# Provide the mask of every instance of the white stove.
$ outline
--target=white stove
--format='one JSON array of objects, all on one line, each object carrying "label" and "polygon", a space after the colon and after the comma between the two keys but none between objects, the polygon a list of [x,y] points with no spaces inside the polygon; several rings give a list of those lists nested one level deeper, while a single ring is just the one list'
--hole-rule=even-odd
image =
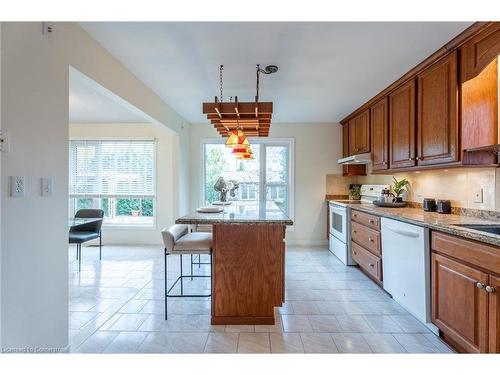
[{"label": "white stove", "polygon": [[352,258],[350,242],[350,230],[351,212],[350,205],[366,203],[371,203],[381,195],[382,190],[389,187],[389,185],[361,185],[361,200],[333,200],[329,201],[330,216],[329,219],[329,249],[334,255],[338,257],[340,261],[346,265],[358,265]]}]

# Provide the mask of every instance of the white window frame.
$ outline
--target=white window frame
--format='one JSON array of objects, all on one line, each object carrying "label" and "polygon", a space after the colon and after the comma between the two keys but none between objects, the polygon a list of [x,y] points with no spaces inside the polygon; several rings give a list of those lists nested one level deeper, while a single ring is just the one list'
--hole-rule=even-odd
[{"label": "white window frame", "polygon": [[[157,182],[158,181],[157,177],[158,139],[154,138],[141,137],[137,138],[131,137],[70,137],[68,143],[69,148],[69,142],[74,141],[86,141],[84,140],[93,141],[154,141],[153,173],[153,179],[154,193],[152,197],[153,201],[153,224],[139,224],[135,223],[125,224],[111,223],[103,221],[102,227],[105,228],[115,230],[150,230],[152,231],[157,229],[157,193],[158,189]],[[77,197],[73,197],[74,199],[83,198],[96,198],[93,194],[88,194],[85,196]],[[69,193],[67,198],[71,200],[73,194]]]},{"label": "white window frame", "polygon": [[[265,186],[266,172],[265,168],[266,156],[266,146],[285,146],[288,150],[288,190],[289,195],[288,204],[288,215],[291,220],[294,220],[294,207],[295,197],[294,193],[295,183],[295,155],[294,151],[295,143],[295,138],[253,138],[249,137],[250,144],[254,144],[265,145],[261,149],[259,164],[259,189],[262,194],[260,194],[260,202],[264,202],[266,193]],[[200,156],[201,172],[200,177],[201,185],[198,206],[204,204],[205,200],[205,171],[205,144],[224,144],[226,139],[220,138],[202,138],[200,141]],[[286,228],[289,231],[293,231],[293,225]]]}]

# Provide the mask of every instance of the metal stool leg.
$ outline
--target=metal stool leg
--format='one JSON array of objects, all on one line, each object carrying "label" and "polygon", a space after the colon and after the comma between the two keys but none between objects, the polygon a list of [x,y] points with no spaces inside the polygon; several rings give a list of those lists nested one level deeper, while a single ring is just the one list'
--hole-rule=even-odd
[{"label": "metal stool leg", "polygon": [[168,302],[167,300],[168,296],[167,277],[168,273],[167,269],[168,265],[167,258],[167,251],[168,250],[164,249],[164,270],[165,290],[165,320],[167,320]]},{"label": "metal stool leg", "polygon": [[79,273],[81,270],[81,256],[82,258],[81,251],[81,244],[78,244],[78,248],[79,256],[78,258],[79,262]]},{"label": "metal stool leg", "polygon": [[76,259],[77,261],[79,257],[78,248],[78,244],[76,244]]},{"label": "metal stool leg", "polygon": [[181,295],[183,295],[183,269],[182,258],[182,254],[178,255],[180,256],[180,275],[181,291]]},{"label": "metal stool leg", "polygon": [[190,263],[191,271],[191,281],[193,281],[193,256],[191,253],[191,265]]},{"label": "metal stool leg", "polygon": [[99,242],[99,260],[102,260],[102,233],[100,233],[99,236],[100,241]]}]

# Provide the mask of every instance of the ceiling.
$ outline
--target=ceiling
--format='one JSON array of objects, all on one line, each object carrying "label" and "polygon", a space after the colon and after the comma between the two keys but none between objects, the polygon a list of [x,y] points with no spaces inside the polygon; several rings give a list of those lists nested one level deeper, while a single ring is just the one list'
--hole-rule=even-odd
[{"label": "ceiling", "polygon": [[126,108],[124,105],[120,104],[118,98],[114,98],[112,94],[107,93],[105,89],[100,86],[89,78],[74,69],[70,69],[69,78],[69,123],[142,123],[147,122],[146,120]]},{"label": "ceiling", "polygon": [[306,23],[278,22],[226,23],[162,22],[156,23],[104,22],[100,23],[81,23],[82,27],[175,110],[190,122],[208,122],[202,114],[201,102],[214,100],[214,96],[219,94],[219,65],[224,63],[224,99],[237,95],[240,101],[253,101],[255,94],[255,67],[258,62],[262,65],[274,64],[279,66],[279,72],[270,76],[261,75],[260,101],[274,101],[273,122],[337,122],[372,97],[469,26],[471,22],[437,22],[433,23],[413,22],[404,23],[344,22]]}]

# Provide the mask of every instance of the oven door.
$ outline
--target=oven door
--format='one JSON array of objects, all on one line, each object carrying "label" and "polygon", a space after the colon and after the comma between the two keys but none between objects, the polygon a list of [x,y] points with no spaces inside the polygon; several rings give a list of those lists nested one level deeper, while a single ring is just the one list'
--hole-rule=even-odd
[{"label": "oven door", "polygon": [[330,203],[330,234],[344,243],[347,243],[347,208]]}]

